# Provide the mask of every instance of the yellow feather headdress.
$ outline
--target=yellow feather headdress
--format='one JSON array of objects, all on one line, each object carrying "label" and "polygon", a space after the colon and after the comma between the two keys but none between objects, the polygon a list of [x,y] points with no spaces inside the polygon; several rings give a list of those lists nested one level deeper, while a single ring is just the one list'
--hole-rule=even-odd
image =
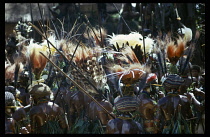
[{"label": "yellow feather headdress", "polygon": [[[133,46],[133,47],[137,46],[141,46],[142,52],[144,49],[143,42],[143,37],[140,33],[136,32],[131,32],[131,33],[127,35],[122,34],[118,34],[118,35],[113,34],[113,36],[108,35],[110,38],[107,39],[110,44],[115,46],[116,48],[118,43],[119,47],[119,48],[123,48],[123,46],[124,46],[128,43],[129,46]],[[146,53],[150,53],[152,50],[154,42],[154,40],[148,37],[147,36],[144,40],[145,40],[145,51]]]}]

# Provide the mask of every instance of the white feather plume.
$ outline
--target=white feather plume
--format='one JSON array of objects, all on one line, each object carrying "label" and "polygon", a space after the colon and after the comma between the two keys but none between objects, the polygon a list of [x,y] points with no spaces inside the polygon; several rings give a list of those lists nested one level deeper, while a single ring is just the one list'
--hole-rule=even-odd
[{"label": "white feather plume", "polygon": [[189,28],[188,28],[182,24],[183,28],[178,29],[178,33],[180,34],[184,34],[184,36],[185,40],[189,42],[190,41],[192,40],[192,30]]},{"label": "white feather plume", "polygon": [[[109,43],[114,45],[116,48],[116,43],[118,43],[120,49],[121,47],[122,49],[123,43],[125,46],[128,41],[129,45],[130,46],[137,46],[135,45],[141,46],[142,52],[144,49],[143,42],[143,37],[140,33],[136,32],[132,32],[129,34],[119,34],[117,35],[113,34],[113,36],[111,36],[109,35],[110,38],[108,38]],[[148,37],[147,36],[144,40],[145,40],[145,51],[146,53],[150,53],[151,52],[153,48],[152,49],[154,42],[154,40]]]}]

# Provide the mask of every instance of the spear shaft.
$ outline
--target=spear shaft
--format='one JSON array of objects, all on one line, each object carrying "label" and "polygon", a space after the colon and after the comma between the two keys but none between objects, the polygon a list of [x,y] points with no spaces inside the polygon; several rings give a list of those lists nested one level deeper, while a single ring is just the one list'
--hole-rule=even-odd
[{"label": "spear shaft", "polygon": [[130,28],[124,19],[117,7],[114,3],[113,4],[121,18],[131,33],[131,29]]}]

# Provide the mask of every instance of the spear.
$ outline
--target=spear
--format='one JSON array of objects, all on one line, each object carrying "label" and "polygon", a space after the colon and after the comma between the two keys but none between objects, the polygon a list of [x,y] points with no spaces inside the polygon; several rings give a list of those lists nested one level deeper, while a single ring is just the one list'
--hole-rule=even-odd
[{"label": "spear", "polygon": [[127,23],[126,22],[118,9],[114,3],[113,4],[121,18],[131,33],[131,30]]},{"label": "spear", "polygon": [[85,94],[93,101],[100,107],[108,114],[113,118],[115,119],[115,117],[110,113],[96,100],[88,93],[84,90],[86,89],[84,89],[79,85],[72,79],[64,72],[56,65],[46,56],[41,52],[39,53],[43,56],[55,67],[67,78],[78,88],[81,90],[79,91],[81,91]]}]

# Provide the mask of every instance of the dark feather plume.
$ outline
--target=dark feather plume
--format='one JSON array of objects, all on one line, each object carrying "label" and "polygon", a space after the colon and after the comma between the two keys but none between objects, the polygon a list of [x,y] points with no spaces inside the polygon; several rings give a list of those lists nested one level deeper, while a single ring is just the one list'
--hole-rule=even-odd
[{"label": "dark feather plume", "polygon": [[141,90],[145,87],[147,79],[148,73],[146,72],[139,81],[139,90],[136,96],[138,96]]},{"label": "dark feather plume", "polygon": [[183,74],[185,71],[190,61],[190,59],[191,59],[195,48],[193,44],[191,44],[189,48],[189,49],[186,60],[184,63],[184,64],[181,70],[181,74]]},{"label": "dark feather plume", "polygon": [[15,70],[14,75],[15,73],[14,78],[14,86],[16,90],[17,87],[18,76],[20,68],[20,64],[18,62],[16,63],[15,64]]}]

